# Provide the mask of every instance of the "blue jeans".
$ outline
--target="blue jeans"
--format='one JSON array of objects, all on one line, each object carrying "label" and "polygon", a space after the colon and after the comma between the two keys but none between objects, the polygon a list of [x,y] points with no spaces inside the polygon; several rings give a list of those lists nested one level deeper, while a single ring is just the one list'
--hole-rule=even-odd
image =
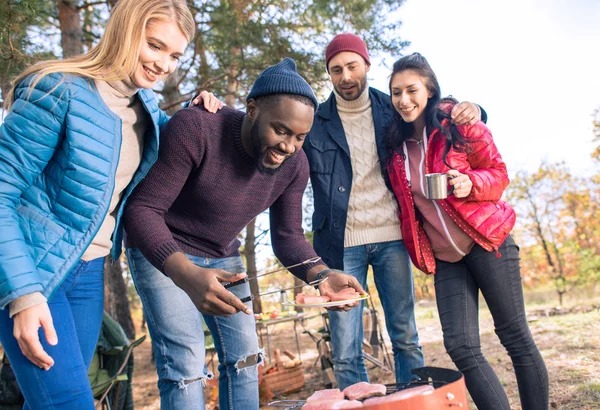
[{"label": "blue jeans", "polygon": [[[357,278],[360,284],[365,288],[369,264],[373,267],[374,279],[384,312],[387,330],[390,337],[394,356],[396,379],[398,383],[408,382],[414,378],[410,369],[424,366],[423,355],[419,344],[414,312],[414,294],[411,262],[403,241],[391,241],[345,248],[344,253],[344,272]],[[364,301],[359,306],[347,312],[329,311],[331,333],[332,355],[336,380],[340,389],[361,381],[369,382],[362,354],[363,328],[362,316]]]},{"label": "blue jeans", "polygon": [[[205,408],[203,390],[207,378],[212,378],[205,364],[205,340],[202,321],[203,317],[212,335],[219,358],[219,408],[223,410],[250,410],[259,408],[258,380],[258,365],[244,367],[243,361],[246,357],[258,355],[259,363],[263,362],[263,354],[258,345],[254,316],[240,313],[227,317],[204,315],[199,312],[187,294],[156,268],[136,249],[128,249],[126,253],[136,288],[142,300],[155,355],[162,410],[178,409],[187,410]],[[192,262],[203,268],[217,268],[233,273],[245,272],[241,257],[215,259],[186,255]],[[250,284],[246,283],[229,288],[237,297],[242,298],[250,295]],[[252,309],[251,302],[247,302],[248,306]]]},{"label": "blue jeans", "polygon": [[85,410],[94,409],[94,401],[87,374],[97,343],[102,322],[104,298],[103,257],[87,262],[79,261],[71,271],[48,303],[58,337],[58,344],[54,346],[49,345],[41,328],[38,333],[43,348],[54,360],[55,364],[47,371],[40,369],[23,355],[13,334],[13,319],[9,318],[8,308],[0,311],[0,341],[10,361],[25,400],[24,409]]},{"label": "blue jeans", "polygon": [[479,290],[485,299],[494,321],[495,332],[511,358],[516,377],[523,410],[548,410],[548,376],[544,362],[533,339],[526,320],[519,262],[519,249],[510,235],[499,248],[502,257],[497,257],[496,252],[487,252],[478,245],[474,246],[470,253],[459,262],[451,263],[436,260],[435,290],[446,350],[457,367],[464,375],[468,390],[473,400],[479,409],[510,409],[507,396],[495,372],[482,354],[479,333]]}]

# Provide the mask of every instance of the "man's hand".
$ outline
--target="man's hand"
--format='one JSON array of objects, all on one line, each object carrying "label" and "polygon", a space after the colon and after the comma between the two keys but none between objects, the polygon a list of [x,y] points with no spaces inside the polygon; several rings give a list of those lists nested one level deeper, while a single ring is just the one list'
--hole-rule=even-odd
[{"label": "man's hand", "polygon": [[50,369],[54,364],[54,359],[45,352],[39,338],[38,330],[42,326],[47,342],[51,345],[57,345],[58,339],[49,308],[47,303],[43,303],[30,307],[18,313],[14,317],[14,324],[13,333],[24,356],[37,366],[45,370]]},{"label": "man's hand", "polygon": [[453,107],[451,114],[451,120],[453,124],[460,125],[472,125],[476,123],[481,120],[481,111],[480,107],[476,104],[469,102],[461,102]]},{"label": "man's hand", "polygon": [[201,268],[194,264],[180,251],[168,257],[165,262],[164,267],[165,272],[173,281],[176,285],[186,292],[198,310],[203,313],[218,316],[228,316],[241,311],[247,314],[251,314],[251,310],[238,298],[232,293],[223,287],[222,282],[234,282],[242,279],[246,277],[246,273],[235,274],[219,269],[211,269]]},{"label": "man's hand", "polygon": [[223,108],[224,103],[215,96],[212,92],[208,92],[204,90],[197,96],[192,100],[192,105],[198,105],[203,102],[204,108],[211,113],[215,113],[219,110]]},{"label": "man's hand", "polygon": [[[366,293],[355,277],[352,276],[339,271],[334,270],[326,275],[327,280],[326,280],[319,285],[319,291],[322,296],[330,296],[348,289],[353,289],[361,295],[367,294]],[[360,301],[356,301],[345,305],[332,307],[328,308],[331,310],[347,311],[359,305]]]}]

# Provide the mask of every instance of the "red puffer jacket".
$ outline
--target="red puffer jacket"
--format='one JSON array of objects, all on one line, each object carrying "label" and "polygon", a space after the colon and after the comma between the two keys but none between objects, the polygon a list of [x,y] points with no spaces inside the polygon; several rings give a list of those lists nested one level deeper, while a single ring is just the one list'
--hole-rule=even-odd
[{"label": "red puffer jacket", "polygon": [[[496,251],[510,233],[515,223],[516,215],[512,207],[500,199],[509,182],[506,167],[493,141],[490,131],[481,121],[471,126],[459,126],[458,128],[470,148],[466,153],[450,149],[447,158],[448,167],[444,164],[443,157],[445,145],[445,136],[437,130],[430,134],[425,166],[427,173],[445,173],[451,169],[456,169],[462,174],[468,175],[474,185],[468,197],[458,199],[452,195],[438,202],[455,223],[478,244],[487,251]],[[414,264],[422,271],[429,274],[435,273],[435,262],[431,246],[416,212],[412,195],[406,175],[404,158],[396,152],[392,156],[388,165],[390,181],[399,204],[402,235],[405,245]],[[441,126],[448,126],[448,122],[444,121]]]}]

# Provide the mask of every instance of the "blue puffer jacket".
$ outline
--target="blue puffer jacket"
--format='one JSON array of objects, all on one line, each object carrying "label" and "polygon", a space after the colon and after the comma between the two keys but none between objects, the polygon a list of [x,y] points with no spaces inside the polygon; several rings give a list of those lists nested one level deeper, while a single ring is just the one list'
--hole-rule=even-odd
[{"label": "blue puffer jacket", "polygon": [[[106,216],[115,184],[115,173],[119,159],[121,142],[121,119],[106,106],[92,81],[79,77],[55,74],[44,77],[32,90],[32,78],[22,81],[15,90],[15,103],[0,129],[0,309],[16,298],[34,292],[40,292],[49,299],[92,241]],[[157,158],[159,131],[169,118],[159,109],[154,93],[148,90],[140,90],[138,95],[154,124],[146,130],[142,162],[126,190],[118,212],[112,254],[115,259],[121,254],[122,231],[121,216],[125,201],[137,183],[143,178]]]}]

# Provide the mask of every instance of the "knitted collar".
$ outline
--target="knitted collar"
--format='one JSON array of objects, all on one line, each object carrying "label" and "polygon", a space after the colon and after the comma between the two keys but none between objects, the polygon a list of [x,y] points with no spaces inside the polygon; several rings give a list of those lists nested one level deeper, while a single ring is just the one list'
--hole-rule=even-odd
[{"label": "knitted collar", "polygon": [[127,97],[129,98],[136,94],[139,90],[139,87],[129,78],[117,81],[109,81],[105,82],[114,90],[114,95],[117,97]]},{"label": "knitted collar", "polygon": [[249,155],[244,148],[242,141],[241,135],[241,131],[245,115],[234,119],[230,126],[232,126],[231,133],[232,131],[234,145],[236,149],[245,163],[252,164],[256,164],[257,160]]},{"label": "knitted collar", "polygon": [[336,104],[338,111],[345,112],[359,112],[364,110],[370,107],[371,103],[368,84],[367,84],[363,92],[357,99],[352,101],[348,101],[344,99],[339,95],[334,88],[334,93],[336,100]]}]

